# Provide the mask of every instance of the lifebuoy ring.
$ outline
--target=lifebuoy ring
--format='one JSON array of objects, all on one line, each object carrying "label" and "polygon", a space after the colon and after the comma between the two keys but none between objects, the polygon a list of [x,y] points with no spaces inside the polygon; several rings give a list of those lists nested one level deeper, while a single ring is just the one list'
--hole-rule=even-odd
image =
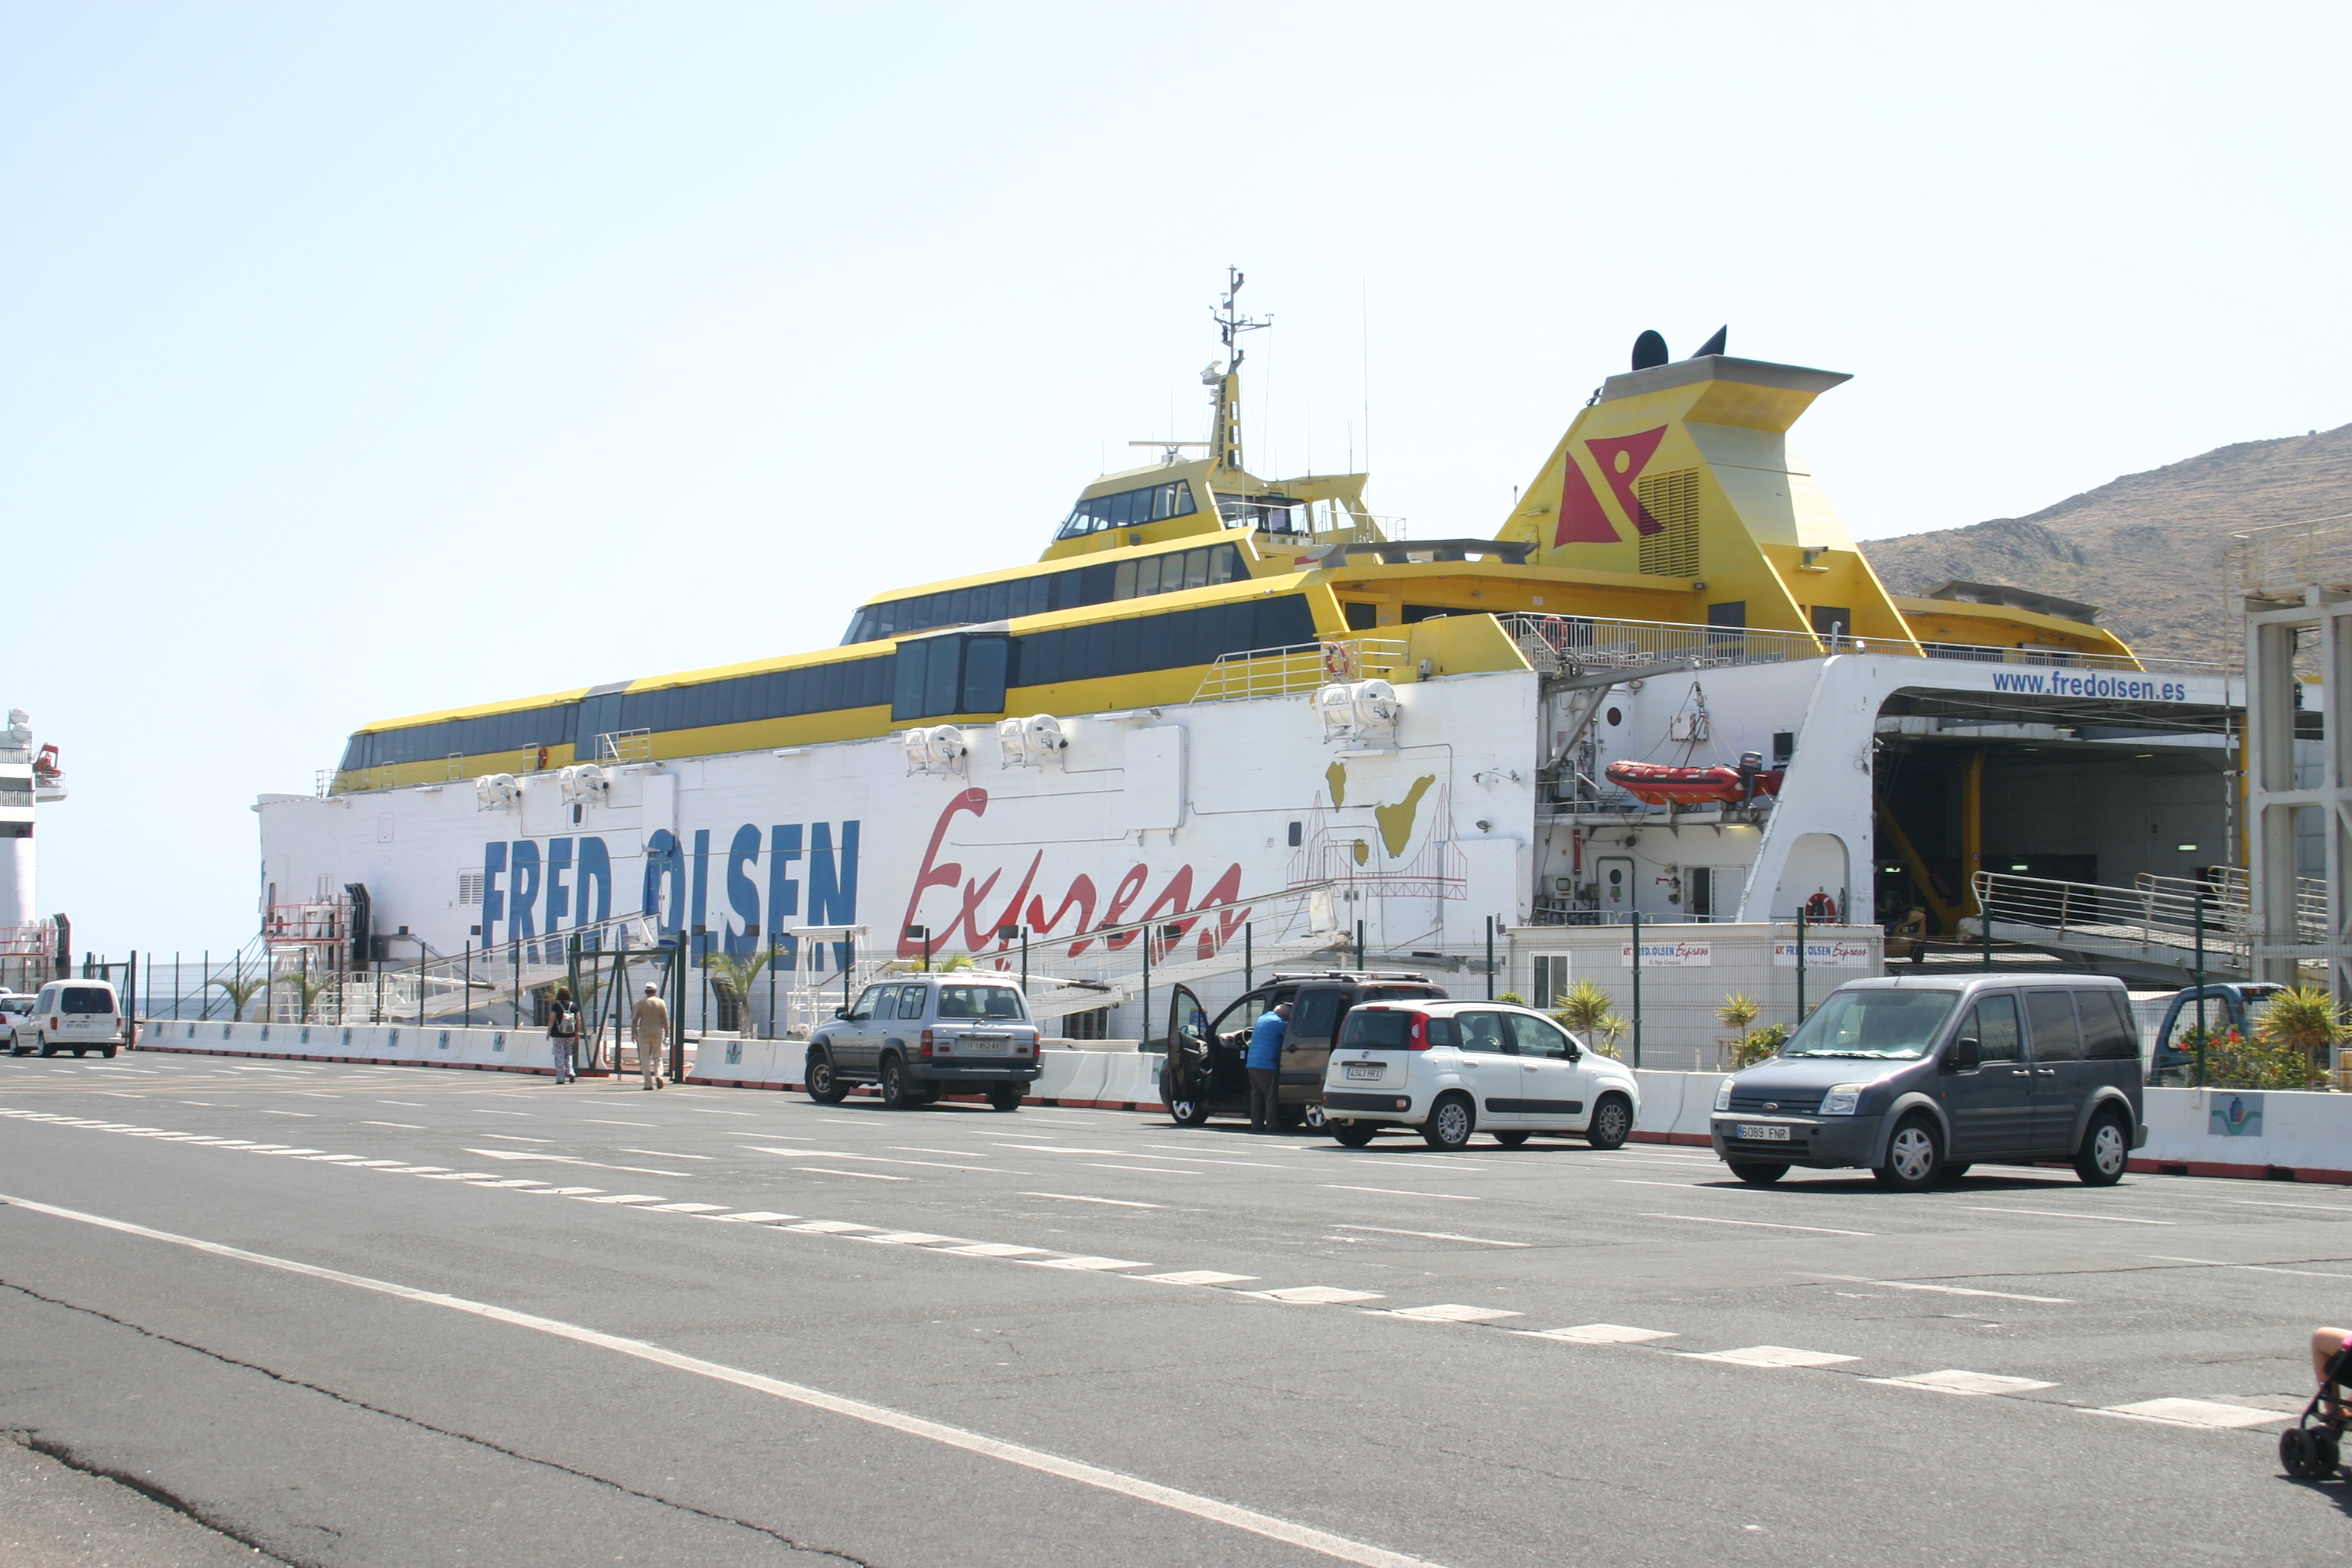
[{"label": "lifebuoy ring", "polygon": [[1352,662],[1351,652],[1345,643],[1325,642],[1323,651],[1323,664],[1325,675],[1328,682],[1344,682],[1349,679]]},{"label": "lifebuoy ring", "polygon": [[1836,923],[1839,914],[1837,901],[1824,891],[1818,891],[1805,902],[1804,911],[1809,921]]}]

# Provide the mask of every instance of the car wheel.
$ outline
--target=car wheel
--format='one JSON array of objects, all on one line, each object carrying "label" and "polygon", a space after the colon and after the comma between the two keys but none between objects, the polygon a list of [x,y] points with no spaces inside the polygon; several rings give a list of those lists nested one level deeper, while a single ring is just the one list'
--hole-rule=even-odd
[{"label": "car wheel", "polygon": [[1492,1135],[1498,1144],[1510,1148],[1517,1148],[1527,1143],[1530,1136],[1529,1132],[1525,1131],[1495,1131]]},{"label": "car wheel", "polygon": [[117,1047],[110,1045],[102,1048],[101,1055],[104,1058],[111,1059],[117,1055]]},{"label": "car wheel", "polygon": [[1170,1104],[1171,1118],[1177,1126],[1187,1128],[1195,1128],[1204,1125],[1210,1119],[1210,1110],[1206,1100],[1188,1098],[1180,1098]]},{"label": "car wheel", "polygon": [[1448,1093],[1437,1099],[1421,1130],[1425,1142],[1432,1148],[1456,1152],[1467,1145],[1475,1127],[1475,1111],[1467,1097],[1457,1093]]},{"label": "car wheel", "polygon": [[1024,1097],[1018,1086],[992,1089],[989,1095],[989,1102],[992,1110],[1001,1112],[1010,1112],[1018,1110]]},{"label": "car wheel", "polygon": [[814,1102],[827,1105],[839,1103],[845,1097],[846,1088],[838,1079],[828,1052],[811,1052],[806,1060],[804,1078],[806,1090]]},{"label": "car wheel", "polygon": [[1335,1140],[1345,1148],[1361,1148],[1370,1144],[1378,1133],[1375,1124],[1356,1122],[1334,1122],[1329,1124],[1328,1130]]},{"label": "car wheel", "polygon": [[2073,1163],[2080,1179],[2085,1185],[2101,1186],[2111,1185],[2119,1181],[2127,1167],[2129,1139],[2122,1122],[2111,1110],[2094,1117]]},{"label": "car wheel", "polygon": [[1588,1141],[1592,1149],[1614,1150],[1623,1147],[1633,1129],[1633,1114],[1630,1102],[1621,1095],[1610,1094],[1603,1096],[1596,1105],[1591,1119]]},{"label": "car wheel", "polygon": [[86,1048],[77,1047],[72,1050],[72,1055],[78,1059],[83,1058],[87,1055]]},{"label": "car wheel", "polygon": [[915,1102],[900,1058],[892,1055],[885,1058],[881,1068],[880,1100],[884,1109],[895,1110],[907,1109]]},{"label": "car wheel", "polygon": [[1915,1115],[1899,1123],[1890,1140],[1885,1163],[1872,1173],[1880,1184],[1895,1191],[1918,1192],[1931,1185],[1942,1163],[1941,1141],[1931,1122]]},{"label": "car wheel", "polygon": [[1957,1183],[1971,1169],[1971,1163],[1968,1162],[1952,1162],[1945,1163],[1938,1171],[1938,1181]]},{"label": "car wheel", "polygon": [[1766,1186],[1778,1183],[1786,1173],[1790,1167],[1784,1163],[1732,1163],[1729,1167],[1732,1174],[1742,1183],[1750,1185]]},{"label": "car wheel", "polygon": [[1301,1121],[1307,1131],[1319,1133],[1327,1126],[1328,1117],[1324,1106],[1319,1102],[1307,1105],[1302,1109]]},{"label": "car wheel", "polygon": [[37,1052],[37,1057],[44,1058],[47,1058],[55,1055],[55,1047],[45,1041],[40,1044]]}]

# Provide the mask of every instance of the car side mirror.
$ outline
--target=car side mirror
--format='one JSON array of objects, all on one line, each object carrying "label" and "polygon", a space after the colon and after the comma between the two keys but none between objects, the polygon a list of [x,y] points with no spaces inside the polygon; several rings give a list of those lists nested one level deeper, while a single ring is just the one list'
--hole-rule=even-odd
[{"label": "car side mirror", "polygon": [[1959,1071],[1977,1068],[1981,1063],[1981,1046],[1979,1038],[1964,1037],[1955,1040],[1947,1057],[1948,1070]]},{"label": "car side mirror", "polygon": [[837,1007],[833,1010],[833,1016],[836,1019],[848,1019],[850,1013],[850,1008],[845,1007]]}]

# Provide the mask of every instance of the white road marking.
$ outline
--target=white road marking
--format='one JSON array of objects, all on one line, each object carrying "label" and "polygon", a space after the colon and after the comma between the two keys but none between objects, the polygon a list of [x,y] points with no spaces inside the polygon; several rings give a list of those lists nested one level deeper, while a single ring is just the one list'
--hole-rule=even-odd
[{"label": "white road marking", "polygon": [[987,1152],[966,1150],[945,1150],[917,1146],[887,1146],[898,1152],[929,1152],[954,1156],[977,1157],[991,1157]]},{"label": "white road marking", "polygon": [[2022,1393],[2058,1386],[2054,1383],[2027,1378],[1952,1370],[1947,1370],[1901,1377],[1864,1379],[1867,1383],[1961,1395],[1976,1396]]},{"label": "white road marking", "polygon": [[1692,1359],[1759,1368],[1800,1368],[1822,1366],[1857,1361],[1859,1357],[1770,1345],[1759,1345],[1716,1352],[1667,1352]]},{"label": "white road marking", "polygon": [[878,1227],[848,1222],[824,1220],[812,1220],[783,1227],[791,1230],[820,1234],[847,1234],[874,1231]]},{"label": "white road marking", "polygon": [[741,1117],[756,1117],[757,1113],[732,1110],[689,1108],[693,1113],[710,1114],[720,1114]]},{"label": "white road marking", "polygon": [[1034,1266],[1072,1270],[1107,1271],[1150,1267],[1147,1263],[1138,1260],[1122,1260],[1102,1257],[1082,1256],[1067,1256],[1030,1260]]},{"label": "white road marking", "polygon": [[1236,1275],[1214,1270],[1192,1270],[1136,1277],[1156,1282],[1194,1286],[1211,1286],[1254,1281],[1256,1277]]},{"label": "white road marking", "polygon": [[719,1214],[709,1216],[719,1221],[737,1223],[767,1224],[793,1219],[797,1216],[785,1214],[757,1210],[728,1214]]},{"label": "white road marking", "polygon": [[623,1148],[618,1152],[632,1152],[655,1157],[677,1158],[706,1162],[712,1161],[715,1157],[679,1152],[632,1148]]},{"label": "white road marking", "polygon": [[824,1167],[804,1166],[793,1166],[793,1170],[805,1173],[835,1174],[840,1176],[898,1182],[909,1181],[913,1178],[872,1173],[841,1171]]},{"label": "white road marking", "polygon": [[1478,1237],[1451,1233],[1442,1233],[1345,1224],[1340,1224],[1333,1228],[1473,1243],[1507,1248],[1528,1248],[1536,1244]]},{"label": "white road marking", "polygon": [[660,1124],[646,1123],[626,1121],[615,1121],[608,1119],[583,1119],[589,1122],[598,1124],[628,1126],[645,1129],[658,1129]]},{"label": "white road marking", "polygon": [[411,1102],[383,1100],[378,1100],[380,1104],[399,1106],[406,1108],[426,1108],[423,1102]]},{"label": "white road marking", "polygon": [[856,1238],[874,1243],[925,1247],[940,1243],[951,1243],[961,1242],[963,1238],[914,1231],[885,1232],[863,1236]]},{"label": "white road marking", "polygon": [[1402,1195],[1458,1201],[1482,1201],[1475,1196],[1335,1184],[1324,1184],[1327,1189],[1370,1193],[1386,1195]]},{"label": "white road marking", "polygon": [[1686,1222],[1766,1228],[1774,1228],[1853,1237],[1871,1237],[1876,1234],[1846,1229],[1769,1222],[1746,1221],[1707,1216],[1694,1216],[1657,1213],[1646,1213],[1642,1217],[1664,1218]]},{"label": "white road marking", "polygon": [[308,1119],[315,1119],[315,1114],[269,1109],[264,1109],[261,1113]]},{"label": "white road marking", "polygon": [[1040,1192],[1024,1192],[1022,1195],[1140,1208],[1158,1209],[1166,1205],[1135,1201],[1122,1200],[1082,1194],[1071,1194]]},{"label": "white road marking", "polygon": [[2091,1410],[2087,1413],[2168,1425],[2210,1429],[2242,1428],[2293,1419],[2290,1415],[2188,1398],[2165,1397],[2118,1406]]},{"label": "white road marking", "polygon": [[727,1205],[704,1203],[683,1202],[659,1205],[652,1212],[664,1212],[695,1214],[711,1213],[723,1210]]},{"label": "white road marking", "polygon": [[509,1142],[520,1142],[550,1146],[557,1141],[520,1135],[499,1134],[490,1133],[484,1136]]},{"label": "white road marking", "polygon": [[2260,1200],[2227,1200],[2233,1204],[2244,1206],[2265,1206],[2277,1208],[2298,1209],[2325,1212],[2352,1213],[2352,1206],[2330,1205],[2303,1204]]},{"label": "white road marking", "polygon": [[1019,1258],[1045,1256],[1047,1249],[995,1243],[972,1243],[940,1250],[961,1255],[984,1258]]},{"label": "white road marking", "polygon": [[1158,1174],[1174,1174],[1189,1176],[1196,1176],[1205,1173],[1197,1171],[1171,1167],[1105,1163],[1100,1162],[1086,1162],[1086,1168]]},{"label": "white road marking", "polygon": [[2336,1279],[2352,1279],[2352,1275],[2321,1271],[2296,1269],[2275,1267],[2236,1264],[2189,1258],[2168,1257],[2164,1255],[2145,1255],[2158,1260],[2182,1262],[2208,1267],[2300,1277]]},{"label": "white road marking", "polygon": [[1522,1316],[1520,1312],[1459,1304],[1438,1304],[1426,1307],[1393,1310],[1379,1315],[1428,1321],[1476,1323]]},{"label": "white road marking", "polygon": [[1337,1288],[1310,1286],[1255,1292],[1240,1292],[1244,1296],[1291,1304],[1341,1304],[1363,1300],[1382,1299],[1380,1293],[1352,1290]]},{"label": "white road marking", "polygon": [[931,1161],[904,1161],[843,1151],[791,1151],[754,1146],[740,1146],[751,1152],[793,1159],[818,1158],[843,1158],[869,1163],[879,1163],[911,1166],[1001,1173],[1028,1174],[1024,1172],[1013,1172],[1002,1167],[980,1167]]},{"label": "white road marking", "polygon": [[655,1345],[570,1323],[110,1219],[0,1194],[0,1203],[244,1262],[448,1310],[596,1347],[948,1446],[1223,1524],[1366,1568],[1436,1568],[1426,1562],[1202,1496],[881,1406],[671,1352]]},{"label": "white road marking", "polygon": [[1384,1163],[1416,1168],[1436,1168],[1460,1170],[1476,1170],[1491,1168],[1482,1162],[1454,1160],[1440,1156],[1412,1157],[1371,1155],[1349,1152],[1348,1156],[1353,1163]]},{"label": "white road marking", "polygon": [[1844,1282],[1864,1283],[1885,1288],[1974,1297],[1982,1297],[2044,1304],[2073,1304],[2073,1300],[1927,1283],[1881,1279],[1829,1274],[1822,1274],[1811,1277]]},{"label": "white road marking", "polygon": [[2177,1222],[2146,1219],[2121,1215],[1982,1205],[1959,1205],[1955,1206],[1977,1212],[2036,1215],[2040,1216],[2168,1226]]},{"label": "white road marking", "polygon": [[364,1121],[361,1124],[404,1130],[427,1130],[416,1124],[394,1123],[386,1121]]},{"label": "white road marking", "polygon": [[1594,1323],[1548,1331],[1515,1331],[1528,1335],[1572,1342],[1595,1344],[1636,1343],[1678,1336],[1674,1332],[1605,1323]]},{"label": "white road marking", "polygon": [[601,1204],[626,1204],[658,1203],[662,1201],[659,1194],[623,1194],[584,1197],[581,1201]]},{"label": "white road marking", "polygon": [[530,1151],[488,1150],[467,1148],[464,1152],[485,1157],[536,1163],[553,1163],[593,1168],[619,1171],[631,1173],[651,1173],[675,1177],[685,1177],[690,1173],[653,1168],[631,1167]]}]

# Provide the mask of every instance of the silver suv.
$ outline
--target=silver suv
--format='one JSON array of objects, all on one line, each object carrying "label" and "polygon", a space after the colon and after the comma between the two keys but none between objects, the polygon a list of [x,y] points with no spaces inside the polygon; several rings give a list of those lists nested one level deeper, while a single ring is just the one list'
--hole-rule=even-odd
[{"label": "silver suv", "polygon": [[813,1100],[837,1104],[853,1084],[876,1083],[884,1107],[894,1110],[929,1103],[950,1094],[984,1094],[998,1111],[1013,1111],[1041,1071],[1040,1032],[1029,1016],[1023,993],[1013,982],[961,973],[898,975],[866,987],[853,1005],[841,1009],[810,1036],[803,1081]]}]

